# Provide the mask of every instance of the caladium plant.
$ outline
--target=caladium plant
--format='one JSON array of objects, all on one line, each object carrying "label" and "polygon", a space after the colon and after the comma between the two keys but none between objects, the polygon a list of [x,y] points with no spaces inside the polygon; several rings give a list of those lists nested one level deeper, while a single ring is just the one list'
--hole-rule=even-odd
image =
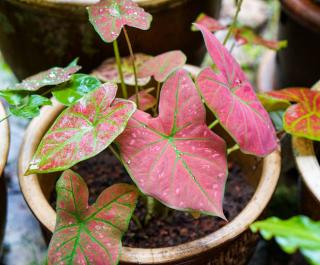
[{"label": "caladium plant", "polygon": [[[242,70],[231,55],[205,26],[195,25],[202,32],[209,52],[216,65],[216,72],[208,68],[192,79],[189,73],[183,69],[187,57],[180,51],[173,51],[140,60],[140,56],[134,56],[125,25],[147,30],[150,26],[151,16],[130,0],[103,0],[88,9],[91,22],[104,41],[114,43],[115,59],[111,59],[93,73],[95,77],[83,74],[74,74],[80,68],[74,64],[61,71],[58,80],[46,82],[52,70],[37,76],[36,85],[28,80],[19,85],[30,89],[13,89],[1,92],[0,96],[7,98],[10,104],[19,106],[21,100],[25,97],[45,96],[50,93],[66,107],[43,137],[25,174],[54,172],[66,170],[57,182],[57,224],[49,247],[48,264],[118,264],[121,247],[121,237],[126,230],[138,196],[137,188],[143,193],[139,194],[148,201],[156,200],[171,208],[189,212],[194,216],[205,214],[225,218],[223,211],[224,188],[228,174],[227,157],[230,152],[239,149],[245,153],[261,156],[266,156],[277,148],[276,135],[271,120],[256,96],[252,87]],[[88,206],[88,189],[79,175],[69,169],[78,162],[91,158],[109,148],[123,164],[136,187],[132,185],[117,184],[105,190],[93,205]],[[116,40],[123,28],[131,56],[130,59],[120,58]],[[235,140],[236,145],[228,149],[225,140],[211,129],[215,123],[220,123]],[[211,125],[207,124],[205,103],[213,112],[216,118]],[[129,77],[134,80],[136,90],[132,96],[125,87]],[[157,83],[155,97],[148,84],[152,77]],[[121,83],[123,98],[116,98],[118,82]],[[46,98],[36,107],[52,102]],[[210,27],[210,19],[204,17],[206,26]],[[41,94],[42,86],[45,86],[45,94]]]}]

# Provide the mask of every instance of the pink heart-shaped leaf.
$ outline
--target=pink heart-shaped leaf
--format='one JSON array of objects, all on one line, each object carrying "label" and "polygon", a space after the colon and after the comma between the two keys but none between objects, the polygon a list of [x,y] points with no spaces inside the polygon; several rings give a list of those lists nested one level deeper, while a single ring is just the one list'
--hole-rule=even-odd
[{"label": "pink heart-shaped leaf", "polygon": [[30,164],[26,174],[60,171],[69,168],[80,161],[85,160],[101,152],[124,130],[129,119],[136,109],[135,104],[131,101],[119,99],[114,100],[117,89],[115,84],[107,83],[92,92],[86,95],[79,101],[62,112],[55,122],[42,139],[34,156]]},{"label": "pink heart-shaped leaf", "polygon": [[[209,16],[204,13],[201,13],[197,18],[195,22],[197,24],[201,25],[205,27],[210,31],[213,32],[226,29],[227,27],[223,25],[217,20]],[[193,24],[191,29],[194,31],[196,31],[198,30]]]},{"label": "pink heart-shaped leaf", "polygon": [[267,48],[275,50],[278,50],[287,46],[287,41],[283,41],[267,40],[255,34],[252,29],[247,28],[243,27],[238,27],[233,30],[233,34],[238,44],[241,45],[250,44],[261,45]]},{"label": "pink heart-shaped leaf", "polygon": [[179,68],[180,68],[186,63],[186,59],[187,59],[183,52],[176,50],[178,51],[173,51],[167,52],[152,58],[145,62],[138,70],[138,77],[143,78],[153,76],[155,80],[159,82],[163,82],[167,79],[169,75]]},{"label": "pink heart-shaped leaf", "polygon": [[[92,72],[92,75],[96,76],[99,79],[105,82],[112,82],[121,83],[120,75],[119,74],[117,64],[115,58],[109,58],[102,63],[99,67]],[[121,58],[122,68],[123,73],[124,81],[127,85],[135,85],[133,66],[132,68],[131,56],[127,57]],[[136,53],[135,56],[135,65],[138,69],[142,64],[153,57],[148,55],[140,53]],[[150,81],[150,77],[146,77],[144,78],[138,78],[138,86],[144,86]]]},{"label": "pink heart-shaped leaf", "polygon": [[297,88],[291,87],[293,88],[287,88],[279,90],[273,91],[268,92],[267,95],[268,96],[276,99],[285,100],[289,102],[301,102],[308,101],[308,97],[307,97],[310,91],[310,89],[308,88]]},{"label": "pink heart-shaped leaf", "polygon": [[81,177],[71,170],[66,170],[58,181],[56,186],[57,194],[57,217],[56,226],[48,250],[48,265],[73,264],[95,264],[114,265],[118,264],[122,245],[121,240],[124,233],[128,228],[129,222],[135,207],[138,195],[136,188],[134,186],[126,184],[116,184],[104,190],[93,205],[89,206],[88,201],[89,194],[87,186]]},{"label": "pink heart-shaped leaf", "polygon": [[[138,93],[139,101],[139,109],[143,111],[153,108],[156,104],[157,102],[156,98],[152,95],[149,93],[151,92],[155,89],[153,88],[152,88],[145,90],[141,91]],[[134,95],[128,99],[136,103],[136,95]]]},{"label": "pink heart-shaped leaf", "polygon": [[117,140],[123,161],[130,175],[142,191],[172,208],[193,211],[199,211],[224,218],[222,204],[224,188],[227,175],[226,146],[225,141],[208,129],[205,122],[205,110],[193,82],[185,70],[179,70],[167,80],[162,88],[159,107],[159,116],[155,119],[147,113],[137,110],[130,120],[126,129]]},{"label": "pink heart-shaped leaf", "polygon": [[17,90],[36,91],[41,88],[45,86],[57,85],[63,83],[67,81],[71,78],[71,75],[75,73],[81,69],[81,67],[77,65],[73,65],[65,68],[55,67],[45,71],[39,73],[24,80],[20,83],[15,86],[13,90]]},{"label": "pink heart-shaped leaf", "polygon": [[118,38],[122,28],[126,25],[144,30],[149,29],[152,20],[152,16],[141,8],[134,2],[130,0],[102,0],[98,3],[89,7],[88,6],[89,19],[91,23],[99,34],[102,39],[106,42],[111,42]]},{"label": "pink heart-shaped leaf", "polygon": [[231,135],[238,144],[243,152],[260,156],[264,156],[276,149],[277,145],[276,133],[268,114],[261,104],[248,80],[238,64],[225,48],[216,38],[213,34],[204,27],[200,25],[195,25],[202,31],[208,51],[211,57],[216,65],[219,72],[215,72],[210,68],[204,69],[197,78],[197,84],[200,92],[207,105],[217,117],[222,125]]}]

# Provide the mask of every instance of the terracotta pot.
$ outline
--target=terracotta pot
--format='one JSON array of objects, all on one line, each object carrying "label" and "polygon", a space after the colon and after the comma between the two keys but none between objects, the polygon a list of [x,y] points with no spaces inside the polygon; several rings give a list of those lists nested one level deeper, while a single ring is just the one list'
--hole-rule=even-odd
[{"label": "terracotta pot", "polygon": [[[7,199],[5,179],[2,175],[3,175],[3,171],[6,163],[9,150],[10,137],[9,134],[9,128],[8,121],[6,120],[0,123],[0,255],[1,257],[2,244],[4,235],[6,219],[7,211]],[[3,106],[1,102],[0,103],[0,119],[1,119],[6,116],[6,113]]]},{"label": "terracotta pot", "polygon": [[[113,56],[112,44],[102,42],[89,23],[85,7],[81,6],[58,4],[49,4],[45,1],[31,0],[0,0],[0,48],[6,61],[19,79],[26,77],[55,65],[60,66],[66,65],[76,57],[80,57],[80,64],[88,71],[99,65],[103,59]],[[222,0],[134,0],[154,16],[150,31],[143,31],[131,28],[127,28],[134,47],[134,52],[143,52],[148,54],[155,55],[169,50],[180,49],[186,53],[190,62],[196,64],[201,63],[205,50],[201,34],[190,31],[191,24],[200,12],[204,12],[217,18]],[[128,50],[122,35],[119,42],[122,56],[128,54]]]},{"label": "terracotta pot", "polygon": [[[211,234],[200,239],[173,247],[151,249],[133,248],[124,247],[122,252],[120,264],[174,264],[207,265],[211,264],[220,265],[238,265],[245,264],[252,252],[258,238],[257,234],[252,234],[249,230],[249,225],[261,216],[269,201],[275,189],[279,177],[281,161],[279,151],[275,151],[264,159],[260,159],[237,152],[231,154],[231,159],[237,162],[241,167],[248,181],[254,188],[255,192],[251,200],[237,217],[219,230]],[[61,104],[54,102],[53,106],[42,107],[40,116],[34,119],[30,124],[27,130],[21,150],[19,162],[19,179],[22,191],[27,202],[36,217],[45,228],[52,232],[55,226],[56,214],[49,202],[49,197],[55,186],[57,175],[34,175],[24,176],[24,173],[42,137],[51,125],[57,116],[64,108]],[[194,73],[200,69],[188,66],[188,69]]]},{"label": "terracotta pot", "polygon": [[320,4],[316,4],[314,0],[282,0],[281,3],[282,9],[279,27],[279,39],[284,39],[288,40],[288,47],[278,52],[277,56],[276,87],[280,88],[292,86],[300,86],[311,87],[320,77],[319,69],[320,45]]}]

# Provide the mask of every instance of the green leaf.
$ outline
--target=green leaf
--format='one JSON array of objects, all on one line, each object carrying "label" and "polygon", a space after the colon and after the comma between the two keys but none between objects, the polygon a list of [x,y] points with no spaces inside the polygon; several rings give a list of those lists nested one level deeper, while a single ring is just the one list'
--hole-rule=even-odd
[{"label": "green leaf", "polygon": [[52,104],[51,100],[45,97],[38,95],[31,95],[24,98],[23,97],[23,102],[21,105],[15,106],[10,106],[9,109],[10,113],[15,116],[23,118],[33,118],[39,115],[40,113],[40,107],[46,105],[50,105]]},{"label": "green leaf", "polygon": [[95,90],[97,88],[101,85],[101,82],[96,78],[92,76],[84,74],[74,74],[71,78],[71,80],[65,83],[64,83],[53,89],[52,93],[59,102],[63,104],[68,106],[73,104],[83,97],[83,96],[91,91]]},{"label": "green leaf", "polygon": [[278,98],[268,94],[264,93],[265,94],[258,94],[258,97],[260,101],[264,107],[268,112],[278,111],[279,110],[283,110],[287,109],[290,105],[290,101],[284,98]]},{"label": "green leaf", "polygon": [[25,97],[27,93],[18,91],[17,92],[13,91],[0,91],[0,97],[4,98],[7,102],[8,104],[13,105],[20,105]]},{"label": "green leaf", "polygon": [[66,170],[62,175],[56,184],[57,196],[57,220],[55,230],[49,246],[48,255],[48,265],[55,265],[93,264],[114,265],[118,264],[121,251],[121,238],[127,229],[137,201],[138,193],[136,189],[133,185],[123,184],[116,184],[103,191],[93,205],[89,206],[88,201],[89,194],[87,186],[82,178],[77,174],[70,170]]},{"label": "green leaf", "polygon": [[312,220],[305,216],[295,216],[290,219],[286,220],[282,220],[276,217],[271,217],[265,220],[256,222],[252,224],[250,228],[254,232],[260,231],[261,235],[267,240],[272,239],[270,238],[275,237],[276,241],[285,252],[291,254],[300,249],[301,252],[312,265],[320,265],[320,222],[316,222]]}]

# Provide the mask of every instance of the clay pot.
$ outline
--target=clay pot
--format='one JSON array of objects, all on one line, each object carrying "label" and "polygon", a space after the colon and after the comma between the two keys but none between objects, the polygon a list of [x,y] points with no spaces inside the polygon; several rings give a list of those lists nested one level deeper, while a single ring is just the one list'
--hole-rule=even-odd
[{"label": "clay pot", "polygon": [[[19,79],[21,79],[53,66],[65,66],[76,57],[80,58],[80,65],[84,66],[84,71],[88,72],[101,63],[102,59],[114,56],[112,45],[103,42],[88,21],[86,9],[82,6],[59,4],[50,4],[45,1],[31,0],[0,0],[0,48],[6,61]],[[145,31],[129,28],[128,32],[132,40],[134,52],[143,52],[147,54],[155,55],[170,50],[179,49],[185,52],[190,63],[199,64],[205,54],[205,50],[201,34],[190,30],[191,24],[200,12],[204,12],[217,18],[222,0],[134,0],[154,16],[150,31]],[[119,41],[121,55],[128,55],[128,50],[122,34]]]},{"label": "clay pot", "polygon": [[[220,265],[244,265],[252,253],[258,238],[258,234],[252,234],[249,230],[249,225],[261,216],[269,201],[276,187],[280,172],[280,167],[281,161],[279,151],[275,151],[263,159],[259,159],[239,152],[235,152],[230,156],[231,160],[236,161],[241,167],[248,182],[255,188],[255,193],[250,201],[239,215],[225,226],[213,233],[200,239],[187,243],[172,247],[151,249],[133,248],[123,247],[120,264],[144,264],[207,265],[211,264]],[[24,173],[43,136],[58,115],[63,110],[64,106],[54,101],[53,106],[42,107],[40,116],[34,119],[30,124],[27,130],[21,150],[19,162],[19,180],[23,194],[29,206],[40,223],[48,230],[52,232],[55,226],[56,214],[49,202],[50,196],[55,186],[57,175],[42,175],[33,174],[25,177]],[[191,72],[195,73],[200,69],[193,67],[187,67]]]},{"label": "clay pot", "polygon": [[292,86],[299,86],[310,87],[320,78],[319,74],[320,40],[320,4],[316,4],[314,0],[282,0],[281,3],[282,9],[279,27],[279,39],[284,39],[288,40],[288,47],[278,52],[277,57],[276,82],[276,87],[281,88]]},{"label": "clay pot", "polygon": [[[3,238],[4,236],[5,227],[7,211],[7,199],[5,179],[3,175],[3,171],[6,163],[9,150],[9,141],[10,143],[9,128],[8,121],[6,120],[0,123],[0,254],[1,254]],[[6,116],[6,114],[3,106],[1,102],[0,103],[0,119],[1,119]]]}]

